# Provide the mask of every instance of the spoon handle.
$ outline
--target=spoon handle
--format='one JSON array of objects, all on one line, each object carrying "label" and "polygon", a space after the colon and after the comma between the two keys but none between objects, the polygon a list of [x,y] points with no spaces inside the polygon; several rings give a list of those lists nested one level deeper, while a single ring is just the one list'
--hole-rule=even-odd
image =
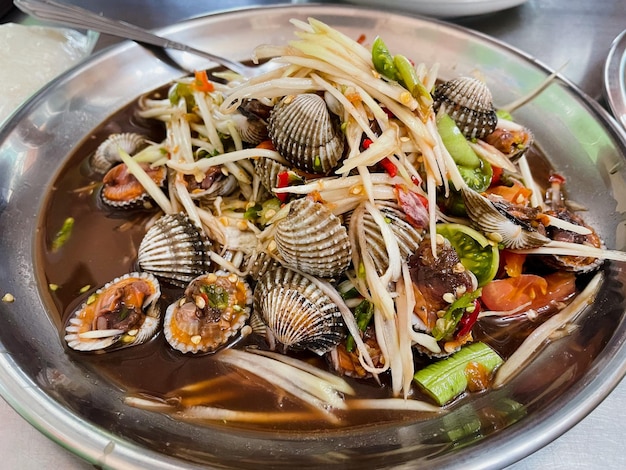
[{"label": "spoon handle", "polygon": [[127,22],[111,19],[76,6],[61,3],[51,0],[15,0],[14,4],[22,11],[38,19],[60,23],[69,26],[96,31],[102,33],[107,34],[145,44],[186,52],[206,58],[246,77],[254,75],[253,68],[236,61],[221,57],[157,35]]}]

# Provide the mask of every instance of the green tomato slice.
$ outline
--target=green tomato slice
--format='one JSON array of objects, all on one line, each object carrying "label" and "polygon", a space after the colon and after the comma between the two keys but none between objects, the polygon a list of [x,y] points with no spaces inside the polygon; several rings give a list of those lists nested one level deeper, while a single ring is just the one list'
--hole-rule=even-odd
[{"label": "green tomato slice", "polygon": [[479,287],[483,286],[492,280],[497,273],[499,266],[499,251],[496,245],[492,243],[484,236],[470,227],[460,224],[449,224],[437,224],[437,233],[441,235],[449,241],[457,253],[463,266],[474,274],[477,278]]}]

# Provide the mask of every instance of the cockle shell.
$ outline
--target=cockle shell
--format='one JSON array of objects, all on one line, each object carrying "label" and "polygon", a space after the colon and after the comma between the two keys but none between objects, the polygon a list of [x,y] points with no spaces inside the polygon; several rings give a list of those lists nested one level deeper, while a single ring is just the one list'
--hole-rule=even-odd
[{"label": "cockle shell", "polygon": [[549,238],[534,230],[529,224],[525,223],[506,211],[504,207],[498,208],[500,206],[473,190],[465,187],[461,191],[467,213],[473,224],[490,239],[503,244],[505,248],[516,249],[527,249],[542,246],[549,242]]},{"label": "cockle shell", "polygon": [[[405,260],[418,249],[423,238],[423,230],[417,228],[409,222],[406,215],[398,205],[393,202],[377,202],[377,207],[381,212],[396,238],[400,251],[401,258]],[[369,212],[364,211],[360,221],[354,219],[354,223],[361,223],[365,234],[368,252],[372,258],[378,274],[381,275],[388,269],[389,263],[387,248],[379,226]]]},{"label": "cockle shell", "polygon": [[491,133],[485,137],[485,141],[504,154],[509,160],[514,161],[518,160],[532,145],[534,141],[533,133],[527,128],[516,124],[510,128],[498,127]]},{"label": "cockle shell", "polygon": [[[153,209],[153,200],[142,185],[129,171],[125,163],[119,163],[108,171],[103,178],[103,185],[99,193],[101,202],[110,208],[118,210]],[[156,185],[160,187],[164,187],[167,179],[167,170],[164,166],[160,166],[152,168],[149,164],[142,163],[140,165]]]},{"label": "cockle shell", "polygon": [[272,190],[278,186],[278,174],[291,171],[291,168],[288,167],[277,161],[270,158],[261,157],[254,160],[254,168],[256,173],[259,177],[261,185],[269,192],[272,193]]},{"label": "cockle shell", "polygon": [[276,223],[274,238],[278,252],[285,265],[320,277],[330,277],[338,275],[347,269],[351,261],[351,246],[346,228],[342,224],[340,219],[321,203],[317,203],[308,198],[302,198],[292,202],[287,217]]},{"label": "cockle shell", "polygon": [[260,119],[254,117],[236,113],[230,116],[229,117],[242,141],[254,145],[256,145],[268,139],[267,123]]},{"label": "cockle shell", "polygon": [[178,213],[170,215],[166,215],[157,220],[147,232],[142,240],[138,249],[138,266],[143,270],[149,272],[170,283],[180,287],[184,287],[195,278],[200,275],[210,272],[212,263],[210,259],[211,243],[184,213]]},{"label": "cockle shell", "polygon": [[445,111],[455,122],[465,137],[469,139],[481,139],[492,132],[496,127],[498,119],[494,108],[492,94],[484,82],[471,77],[460,77],[452,79],[437,86],[434,93],[433,107],[436,113],[441,107],[445,107]]},{"label": "cockle shell", "polygon": [[89,297],[82,305],[71,314],[65,329],[65,339],[69,347],[78,351],[104,352],[144,343],[156,334],[160,320],[160,308],[158,302],[161,294],[159,282],[154,276],[148,273],[133,272],[117,278],[106,284]]},{"label": "cockle shell", "polygon": [[260,252],[251,254],[245,262],[245,273],[254,281],[256,281],[263,276],[269,271],[278,267],[280,263],[266,252],[261,250]]},{"label": "cockle shell", "polygon": [[244,99],[238,109],[240,116],[245,117],[245,122],[237,117],[237,127],[243,141],[255,145],[267,139],[268,135],[267,122],[272,108],[256,99]]},{"label": "cockle shell", "polygon": [[227,345],[240,331],[250,316],[250,307],[252,303],[252,293],[247,283],[244,279],[233,273],[219,271],[200,276],[193,280],[185,290],[184,296],[176,301],[167,308],[163,328],[165,337],[170,346],[184,353],[202,353],[213,352]]},{"label": "cockle shell", "polygon": [[[546,214],[569,223],[589,229],[590,233],[585,235],[576,233],[549,225],[546,229],[546,235],[552,240],[563,242],[573,243],[590,246],[597,248],[605,248],[604,242],[593,228],[586,224],[583,218],[564,207],[560,207],[555,210],[548,210]],[[546,264],[557,269],[577,273],[579,274],[593,271],[599,268],[604,263],[604,259],[583,256],[563,255],[547,255],[541,257],[542,261]]]},{"label": "cockle shell", "polygon": [[[214,203],[217,198],[221,196],[227,196],[232,194],[240,188],[239,182],[234,175],[230,174],[226,175],[220,172],[212,179],[208,187],[204,187],[201,185],[192,187],[194,188],[188,191],[191,199],[195,200],[202,206],[209,206]],[[187,175],[187,177],[193,177],[193,175]]]},{"label": "cockle shell", "polygon": [[336,167],[343,154],[344,146],[344,136],[340,129],[335,117],[330,113],[323,98],[313,93],[286,96],[276,104],[271,113],[268,124],[268,133],[277,151],[295,167],[306,172],[324,174]]},{"label": "cockle shell", "polygon": [[136,133],[128,132],[126,133],[118,133],[112,134],[100,144],[90,158],[90,167],[93,172],[97,174],[103,175],[115,165],[121,161],[119,154],[120,149],[129,154],[132,155],[143,148],[147,146],[146,136]]},{"label": "cockle shell", "polygon": [[287,349],[307,349],[321,356],[338,345],[345,336],[344,327],[340,311],[325,293],[306,277],[288,268],[280,267],[265,274],[256,285],[254,295],[254,309],[267,327],[270,343],[275,340]]}]

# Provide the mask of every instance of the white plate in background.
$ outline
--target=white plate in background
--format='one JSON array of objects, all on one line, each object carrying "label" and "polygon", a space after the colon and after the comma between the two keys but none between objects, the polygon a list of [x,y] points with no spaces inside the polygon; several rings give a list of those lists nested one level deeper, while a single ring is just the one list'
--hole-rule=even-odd
[{"label": "white plate in background", "polygon": [[349,3],[361,5],[398,9],[404,10],[419,14],[443,18],[447,18],[476,15],[484,14],[498,11],[520,5],[528,0],[381,0],[347,0]]}]

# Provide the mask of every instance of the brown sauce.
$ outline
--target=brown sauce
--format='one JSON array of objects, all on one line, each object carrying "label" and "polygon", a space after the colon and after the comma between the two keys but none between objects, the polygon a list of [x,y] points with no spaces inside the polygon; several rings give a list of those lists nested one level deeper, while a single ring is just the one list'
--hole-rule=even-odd
[{"label": "brown sauce", "polygon": [[[145,223],[155,213],[137,212],[122,214],[101,209],[97,201],[97,186],[86,170],[86,161],[100,142],[113,132],[142,132],[157,141],[164,138],[158,124],[149,125],[134,118],[136,105],[132,104],[113,115],[78,146],[68,158],[57,175],[47,195],[47,201],[40,220],[38,246],[39,273],[42,285],[57,285],[56,289],[50,291],[52,319],[59,328],[59,341],[63,342],[63,326],[71,312],[94,290],[117,277],[134,270],[137,248],[145,232]],[[66,349],[73,359],[89,365],[99,374],[130,394],[145,394],[162,397],[171,397],[173,391],[191,384],[215,380],[209,388],[208,403],[228,408],[255,411],[303,411],[302,406],[295,400],[276,392],[270,385],[243,372],[235,372],[212,356],[188,357],[170,348],[160,333],[152,340],[144,344],[104,354],[82,354]],[[475,329],[477,339],[488,341],[505,359],[536,324],[517,323],[501,327],[487,321],[487,326]],[[356,411],[343,412],[342,426],[367,426],[373,423],[395,423],[424,419],[418,412]],[[333,428],[333,424],[318,419],[253,425],[264,429],[302,431]],[[602,346],[610,328],[605,326],[593,341],[594,346],[583,354],[571,352],[579,370],[584,369]],[[388,386],[376,384],[372,381],[358,382],[349,380],[361,398],[389,397]],[[56,253],[50,249],[52,241],[67,217],[74,217],[75,223],[70,240]],[[162,312],[182,291],[163,286]],[[547,175],[550,167],[534,152],[532,159],[542,161],[534,167]],[[535,389],[552,380],[547,374],[545,379],[536,381],[529,394],[536,393]],[[182,401],[197,399],[192,392],[189,397],[182,397]],[[415,391],[415,398],[427,399]]]}]

